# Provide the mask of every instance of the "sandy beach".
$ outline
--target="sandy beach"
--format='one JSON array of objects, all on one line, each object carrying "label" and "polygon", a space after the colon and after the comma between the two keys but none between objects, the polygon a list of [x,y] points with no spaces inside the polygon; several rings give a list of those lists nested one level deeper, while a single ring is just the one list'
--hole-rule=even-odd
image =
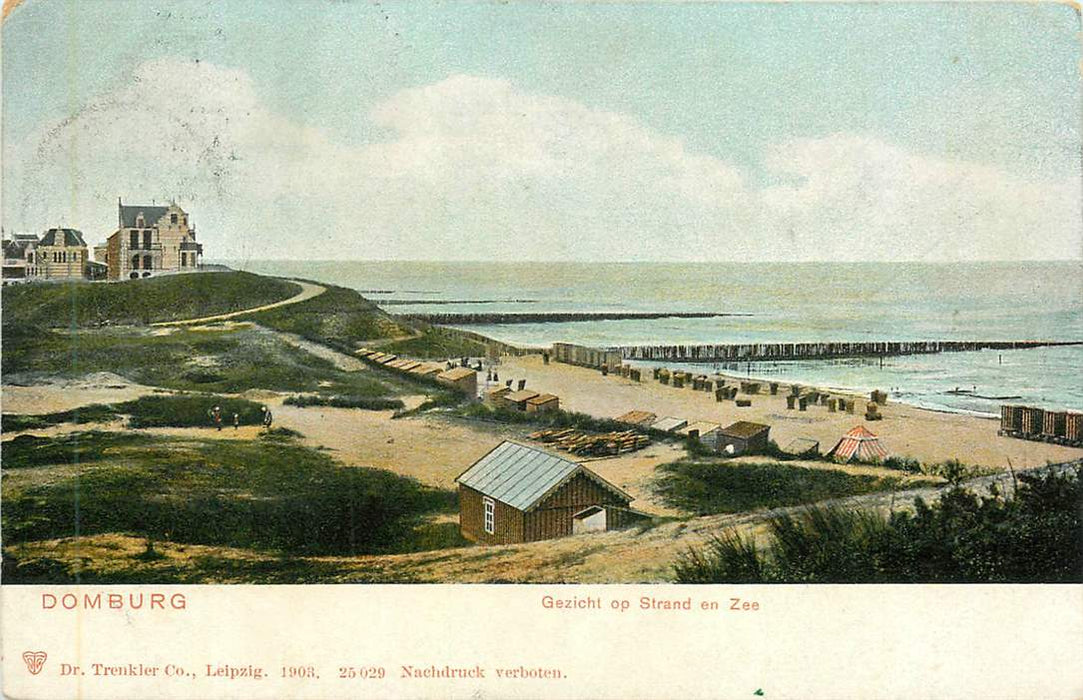
[{"label": "sandy beach", "polygon": [[527,389],[559,395],[562,408],[610,419],[632,410],[642,410],[692,421],[709,421],[725,425],[742,419],[771,425],[771,438],[783,447],[794,438],[805,437],[818,441],[824,453],[832,447],[847,430],[862,424],[879,437],[890,455],[915,457],[923,462],[938,462],[954,458],[970,464],[1003,469],[1010,465],[1019,468],[1083,457],[1083,449],[997,436],[998,420],[926,410],[890,401],[880,410],[884,420],[869,422],[864,421],[865,396],[854,414],[830,413],[825,406],[809,406],[807,411],[787,410],[784,390],[774,397],[766,393],[738,397],[752,399],[752,406],[738,409],[733,401],[716,402],[712,393],[664,385],[652,379],[648,369],[640,383],[618,376],[603,376],[600,371],[552,362],[545,366],[540,356],[505,357],[499,367],[500,380],[526,379]]}]

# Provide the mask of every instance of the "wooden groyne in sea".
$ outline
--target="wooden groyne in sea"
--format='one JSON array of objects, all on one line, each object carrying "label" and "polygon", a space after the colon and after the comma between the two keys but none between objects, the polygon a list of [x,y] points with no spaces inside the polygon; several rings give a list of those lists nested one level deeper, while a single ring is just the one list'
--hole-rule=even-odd
[{"label": "wooden groyne in sea", "polygon": [[1083,345],[1083,341],[878,341],[872,342],[767,343],[745,344],[678,345],[625,346],[618,348],[623,359],[700,363],[758,361],[776,361],[843,358],[876,357],[988,350],[1010,350],[1052,346]]},{"label": "wooden groyne in sea", "polygon": [[421,314],[401,314],[396,317],[409,321],[421,321],[432,324],[447,325],[486,325],[540,323],[578,322],[617,320],[678,318],[695,319],[729,316],[743,316],[752,314],[717,313],[709,312],[572,312],[566,313],[557,312],[553,313],[443,313]]}]

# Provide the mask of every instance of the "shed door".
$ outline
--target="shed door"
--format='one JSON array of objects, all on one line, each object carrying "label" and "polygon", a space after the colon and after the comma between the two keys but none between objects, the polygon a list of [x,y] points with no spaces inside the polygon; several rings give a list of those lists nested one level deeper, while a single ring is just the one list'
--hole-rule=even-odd
[{"label": "shed door", "polygon": [[585,510],[573,518],[573,534],[577,534],[591,532],[604,532],[607,528],[606,508],[597,507]]}]

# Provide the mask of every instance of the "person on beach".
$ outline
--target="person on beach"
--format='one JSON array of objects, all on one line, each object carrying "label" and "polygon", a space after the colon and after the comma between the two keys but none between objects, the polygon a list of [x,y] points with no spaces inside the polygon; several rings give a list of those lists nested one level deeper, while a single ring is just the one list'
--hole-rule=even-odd
[{"label": "person on beach", "polygon": [[263,425],[266,431],[270,431],[273,419],[271,411],[265,405],[261,409],[263,413]]}]

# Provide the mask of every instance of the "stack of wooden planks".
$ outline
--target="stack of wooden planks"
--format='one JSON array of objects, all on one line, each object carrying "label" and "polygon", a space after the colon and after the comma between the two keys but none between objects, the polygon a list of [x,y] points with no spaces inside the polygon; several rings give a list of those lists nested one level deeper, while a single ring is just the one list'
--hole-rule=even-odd
[{"label": "stack of wooden planks", "polygon": [[579,455],[614,455],[639,450],[650,444],[650,438],[633,430],[596,434],[574,429],[548,429],[530,433],[529,438],[554,445],[557,449]]}]

